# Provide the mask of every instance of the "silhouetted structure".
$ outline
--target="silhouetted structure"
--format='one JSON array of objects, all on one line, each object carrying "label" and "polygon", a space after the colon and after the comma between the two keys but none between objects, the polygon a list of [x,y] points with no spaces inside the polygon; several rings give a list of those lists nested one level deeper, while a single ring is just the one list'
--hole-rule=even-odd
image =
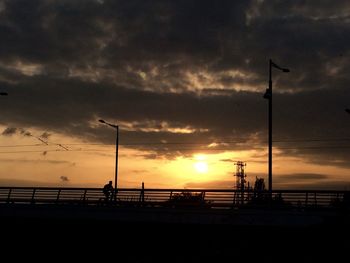
[{"label": "silhouetted structure", "polygon": [[261,192],[265,191],[265,183],[263,178],[260,178],[256,177],[256,180],[254,186],[254,192]]},{"label": "silhouetted structure", "polygon": [[116,129],[117,134],[116,135],[116,151],[115,168],[115,182],[114,186],[116,192],[118,188],[117,184],[118,172],[118,161],[119,137],[119,126],[117,125],[112,124],[107,122],[102,119],[100,119],[99,122],[107,125],[115,129]]},{"label": "silhouetted structure", "polygon": [[246,176],[245,171],[246,163],[242,162],[243,161],[239,161],[235,163],[236,167],[236,172],[234,176],[236,177],[236,189],[240,191],[240,197],[237,198],[236,201],[241,203],[242,205],[244,202],[244,195],[246,179],[245,180]]},{"label": "silhouetted structure", "polygon": [[167,202],[167,206],[174,207],[202,207],[210,204],[208,203],[210,202],[205,201],[204,196],[205,198],[205,193],[203,192],[196,193],[184,191],[184,192],[172,194],[170,198]]},{"label": "silhouetted structure", "polygon": [[269,123],[269,133],[268,137],[269,141],[269,145],[268,146],[269,150],[268,175],[268,189],[271,194],[272,190],[272,67],[273,67],[282,71],[286,73],[290,72],[289,69],[280,67],[276,64],[270,59],[269,62],[269,87],[266,91],[263,97],[269,101],[269,119],[268,117]]},{"label": "silhouetted structure", "polygon": [[[308,209],[329,210],[340,208],[350,213],[350,191],[322,190],[273,190],[271,200],[270,193],[265,190],[265,184],[263,179],[257,178],[254,189],[245,188],[243,205],[233,198],[241,195],[241,191],[236,189],[156,189],[136,188],[122,188],[118,189],[118,197],[109,202],[116,209],[126,207],[165,208],[182,206],[201,207],[214,211],[227,211],[231,208],[238,208],[254,206],[261,204],[265,208],[275,204],[287,204],[286,208],[292,207],[307,211]],[[60,188],[38,187],[0,187],[0,207],[21,206],[29,206],[35,210],[34,206],[41,207],[50,207],[49,212],[57,206],[64,207],[78,206],[81,207],[99,208],[103,209],[106,197],[101,188]],[[108,195],[115,197],[113,190]]]},{"label": "silhouetted structure", "polygon": [[263,204],[266,200],[266,196],[265,191],[266,191],[265,187],[265,183],[263,178],[260,178],[256,177],[256,180],[254,186],[254,190],[253,203],[256,204]]}]

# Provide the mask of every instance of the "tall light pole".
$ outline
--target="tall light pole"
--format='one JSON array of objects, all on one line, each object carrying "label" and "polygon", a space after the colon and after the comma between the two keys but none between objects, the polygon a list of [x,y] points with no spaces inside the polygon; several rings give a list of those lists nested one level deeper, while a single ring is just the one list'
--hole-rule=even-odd
[{"label": "tall light pole", "polygon": [[105,121],[101,119],[100,118],[99,122],[103,123],[115,129],[116,129],[117,133],[116,138],[116,153],[115,170],[115,176],[114,187],[115,191],[117,191],[117,187],[118,169],[118,155],[119,137],[119,126],[117,125],[112,124]]},{"label": "tall light pole", "polygon": [[268,137],[269,143],[268,148],[269,150],[268,157],[268,188],[269,192],[272,192],[272,67],[273,67],[280,70],[281,71],[286,73],[290,72],[290,70],[286,68],[281,67],[276,64],[270,59],[269,62],[269,87],[266,91],[263,97],[268,100],[269,104],[268,105],[269,111],[268,115],[269,123],[269,132]]}]

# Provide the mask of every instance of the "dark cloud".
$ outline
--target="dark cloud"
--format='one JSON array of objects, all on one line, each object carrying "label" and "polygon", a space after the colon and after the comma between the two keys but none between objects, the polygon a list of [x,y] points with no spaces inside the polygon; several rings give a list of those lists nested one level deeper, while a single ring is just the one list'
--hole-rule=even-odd
[{"label": "dark cloud", "polygon": [[236,162],[234,160],[228,159],[222,159],[219,161],[226,162]]},{"label": "dark cloud", "polygon": [[[22,128],[8,127],[2,132],[2,135],[9,136],[17,133],[21,135],[29,137],[31,136],[36,137],[32,135],[32,133]],[[39,137],[38,139],[40,140]]]},{"label": "dark cloud", "polygon": [[149,171],[145,170],[132,170],[132,173],[141,174],[147,173]]},{"label": "dark cloud", "polygon": [[305,180],[320,180],[329,178],[329,175],[322,174],[306,173],[298,173],[294,174],[289,174],[279,175],[278,178],[279,181],[283,181],[284,180],[288,181]]},{"label": "dark cloud", "polygon": [[11,127],[7,127],[2,133],[2,135],[9,136],[14,135],[12,134],[16,134],[17,130],[17,128]]},{"label": "dark cloud", "polygon": [[[276,63],[291,69],[289,74],[273,71],[274,105],[274,146],[280,149],[281,154],[300,157],[309,162],[347,167],[350,151],[339,146],[350,146],[347,142],[328,141],[326,145],[324,139],[349,138],[350,120],[344,109],[350,106],[349,87],[350,52],[348,48],[350,44],[349,1],[225,1],[194,0],[168,1],[80,1],[5,1],[0,12],[0,85],[9,95],[0,105],[5,114],[0,121],[3,125],[36,128],[49,131],[39,137],[47,140],[51,132],[78,137],[85,140],[114,143],[115,131],[97,123],[99,117],[121,125],[120,142],[125,146],[149,151],[145,158],[168,158],[197,151],[260,149],[266,146],[267,114],[267,103],[262,96],[267,85],[268,59],[273,58]],[[8,135],[16,131],[6,129],[3,134]],[[23,135],[31,135],[28,131],[20,130]],[[214,142],[220,146],[208,148]]]},{"label": "dark cloud", "polygon": [[342,190],[349,189],[350,186],[349,181],[343,180],[334,180],[334,174],[304,173],[295,173],[291,174],[279,174],[274,176],[273,183],[275,189],[307,189],[311,190],[315,189],[332,190]]},{"label": "dark cloud", "polygon": [[57,160],[52,160],[43,159],[45,160],[39,159],[28,159],[24,158],[16,159],[6,159],[2,158],[0,161],[0,162],[13,163],[24,163],[28,164],[39,163],[47,163],[57,165],[67,165],[74,166],[75,164],[74,162]]},{"label": "dark cloud", "polygon": [[66,176],[60,176],[60,178],[62,181],[63,182],[68,182],[69,180],[70,179]]},{"label": "dark cloud", "polygon": [[299,182],[295,183],[291,183],[293,182],[281,184],[283,183],[277,184],[275,185],[275,189],[290,189],[311,190],[344,190],[348,191],[350,189],[350,185],[349,181],[345,180],[328,180],[312,182],[311,180],[306,183],[305,182],[301,183]]},{"label": "dark cloud", "polygon": [[145,154],[139,155],[138,156],[143,158],[145,159],[154,160],[160,158],[160,156],[158,156],[155,152],[154,154],[150,153],[149,154]]},{"label": "dark cloud", "polygon": [[46,140],[51,136],[51,134],[47,132],[45,132],[41,135],[40,136],[40,137]]},{"label": "dark cloud", "polygon": [[32,136],[31,132],[28,131],[24,129],[20,128],[19,131],[21,135],[28,137]]},{"label": "dark cloud", "polygon": [[56,187],[57,185],[50,183],[32,180],[21,180],[10,178],[1,178],[0,181],[0,185],[6,187],[22,187],[20,186],[31,187],[35,186],[44,187],[48,187],[46,186],[52,187]]},{"label": "dark cloud", "polygon": [[[40,72],[49,76],[76,77],[97,81],[104,80],[116,82],[129,87],[162,91],[191,89],[194,83],[189,80],[188,73],[192,73],[209,88],[219,84],[232,87],[242,84],[260,87],[266,79],[266,61],[268,57],[277,57],[279,62],[288,62],[288,66],[293,69],[293,82],[275,79],[281,88],[318,88],[324,85],[323,79],[349,81],[345,71],[349,62],[344,57],[347,53],[349,29],[346,18],[342,14],[347,1],[339,1],[323,14],[315,15],[314,9],[323,10],[317,2],[306,4],[289,1],[282,7],[279,1],[271,1],[260,4],[255,1],[222,1],[218,2],[206,1],[154,1],[147,3],[143,1],[104,1],[103,5],[96,1],[83,1],[76,0],[71,2],[21,1],[10,1],[2,14],[3,50],[2,55],[5,61],[16,63],[15,69],[19,67],[18,62],[31,64],[33,68],[27,67],[27,75]],[[250,9],[259,9],[251,23],[247,25]],[[203,81],[209,76],[220,82],[210,84]],[[238,71],[245,74],[234,74],[229,71]],[[312,78],[316,73],[324,73],[316,75],[323,78]],[[43,66],[40,71],[35,65]],[[321,22],[315,18],[322,16]],[[324,74],[328,71],[336,75]]]},{"label": "dark cloud", "polygon": [[[240,150],[265,147],[266,139],[266,102],[261,98],[262,93],[231,91],[231,95],[199,96],[194,93],[172,94],[133,90],[120,87],[115,89],[109,85],[104,86],[104,92],[99,93],[100,89],[99,85],[75,81],[74,86],[68,81],[56,81],[56,89],[40,90],[28,81],[27,87],[33,86],[32,90],[39,95],[28,102],[26,93],[23,87],[7,87],[14,90],[22,90],[24,94],[14,96],[11,102],[7,101],[2,104],[10,111],[3,119],[5,123],[14,125],[19,123],[23,126],[35,126],[41,129],[47,129],[53,132],[77,136],[96,141],[103,141],[107,143],[114,143],[115,131],[103,125],[91,127],[91,122],[97,123],[98,117],[122,123],[120,134],[120,143],[125,146],[148,150],[181,152],[201,150]],[[281,148],[285,153],[303,156],[310,158],[308,152],[327,155],[331,153],[334,158],[339,161],[347,159],[348,153],[347,149],[339,150],[337,146],[344,146],[344,142],[329,141],[327,145],[322,139],[342,139],[347,137],[350,124],[348,116],[343,109],[348,102],[347,89],[337,89],[314,92],[300,92],[296,94],[276,94],[274,102],[274,134],[275,146]],[[188,129],[190,133],[177,133],[176,128]],[[46,108],[47,115],[42,113],[41,107],[32,106],[37,104]],[[225,142],[209,149],[208,144]],[[44,101],[47,97],[51,98],[49,103]],[[308,141],[308,139],[320,139],[320,141]],[[71,95],[65,98],[61,93]],[[307,140],[302,143],[294,140]]]},{"label": "dark cloud", "polygon": [[[267,163],[267,160],[266,153],[263,157],[266,159],[264,160],[251,158],[247,159],[242,160],[247,163]],[[234,159],[223,159],[219,160],[222,162],[227,162],[236,163],[238,160],[239,162],[238,158]],[[245,148],[248,149],[248,147]]]},{"label": "dark cloud", "polygon": [[[26,180],[19,180],[11,178],[0,178],[0,186],[9,187],[23,187],[21,186],[28,187],[57,187],[57,183],[53,182],[51,183],[46,181]],[[95,183],[74,184],[69,181],[69,186],[72,187],[80,187],[84,188],[91,187],[91,188],[100,187],[100,185]],[[60,182],[64,184],[66,183],[64,182]]]}]

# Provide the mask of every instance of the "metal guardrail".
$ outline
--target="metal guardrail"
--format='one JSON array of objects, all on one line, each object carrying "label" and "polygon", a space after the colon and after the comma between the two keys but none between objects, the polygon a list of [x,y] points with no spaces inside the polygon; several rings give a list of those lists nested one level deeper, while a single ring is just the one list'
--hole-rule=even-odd
[{"label": "metal guardrail", "polygon": [[244,191],[224,189],[138,189],[122,188],[113,194],[111,200],[107,200],[101,188],[61,188],[39,187],[0,187],[0,204],[40,204],[100,205],[133,206],[174,207],[204,207],[218,209],[225,209],[239,207],[251,207],[271,205],[277,207],[295,207],[299,208],[326,207],[334,207],[340,204],[349,204],[350,191],[297,190],[275,190],[271,193],[265,192]]}]

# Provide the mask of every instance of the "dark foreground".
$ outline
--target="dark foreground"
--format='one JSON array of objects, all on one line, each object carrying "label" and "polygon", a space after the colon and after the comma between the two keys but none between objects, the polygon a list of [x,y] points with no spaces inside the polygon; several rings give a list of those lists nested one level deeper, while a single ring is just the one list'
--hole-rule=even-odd
[{"label": "dark foreground", "polygon": [[349,222],[342,220],[329,220],[325,223],[312,225],[249,225],[181,223],[162,223],[152,222],[107,220],[97,217],[62,217],[58,218],[39,215],[25,216],[20,213],[5,214],[3,209],[0,217],[2,246],[2,255],[4,259],[8,256],[17,258],[23,256],[26,261],[30,260],[51,262],[62,261],[66,262],[77,261],[101,262],[105,261],[118,262],[281,262],[350,262],[350,239]]},{"label": "dark foreground", "polygon": [[96,259],[100,262],[106,261],[121,262],[254,262],[349,262],[349,231],[336,226],[320,227],[262,227],[246,226],[242,227],[214,225],[152,224],[134,224],[92,221],[64,221],[32,219],[28,220],[15,219],[10,221],[6,220],[0,223],[4,228],[2,239],[7,241],[2,246],[3,256],[10,251],[13,257],[13,250],[29,259],[40,260],[49,257],[48,261],[58,260],[68,262],[76,260],[82,261]]}]

